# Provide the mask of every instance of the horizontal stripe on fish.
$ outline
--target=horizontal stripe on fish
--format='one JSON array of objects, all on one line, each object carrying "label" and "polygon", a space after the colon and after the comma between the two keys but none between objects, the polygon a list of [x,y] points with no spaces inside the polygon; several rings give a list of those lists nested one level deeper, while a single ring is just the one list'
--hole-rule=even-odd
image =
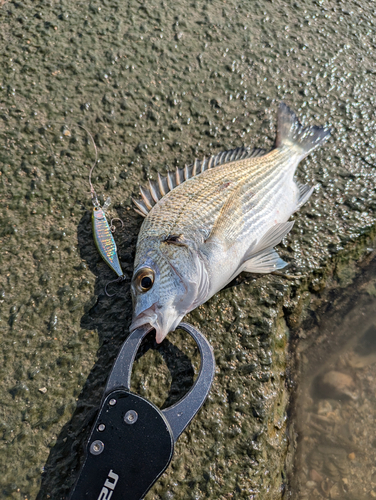
[{"label": "horizontal stripe on fish", "polygon": [[[229,164],[218,168],[222,169],[205,182],[204,179],[198,187],[192,178],[190,186],[183,185],[170,193],[176,193],[171,203],[167,204],[167,200],[158,207],[158,204],[152,209],[145,223],[148,221],[152,234],[157,234],[162,226],[165,232],[175,232],[179,226],[187,221],[191,223],[197,219],[202,219],[202,214],[199,208],[205,207],[205,213],[204,220],[206,224],[212,224],[223,203],[223,193],[212,187],[214,182],[216,184],[224,183],[229,176],[227,169],[231,171],[233,164]],[[251,192],[260,192],[263,188],[268,190],[268,181],[274,179],[274,184],[278,181],[279,177],[275,178],[279,170],[282,176],[284,171],[289,168],[288,161],[288,151],[280,153],[281,163],[277,164],[277,168],[261,158],[254,159],[253,162],[257,162],[251,179],[244,187]],[[247,163],[251,160],[243,160],[238,164],[243,163],[246,165],[239,165],[240,169],[239,173],[233,169],[232,172],[234,189],[236,189],[237,184],[245,178],[244,172],[247,172]],[[159,215],[159,211],[164,211],[169,209],[169,220],[167,221]],[[186,186],[186,191],[182,190],[183,186]],[[177,192],[180,188],[181,193]],[[226,171],[222,170],[226,167]],[[209,173],[214,174],[214,171]]]}]

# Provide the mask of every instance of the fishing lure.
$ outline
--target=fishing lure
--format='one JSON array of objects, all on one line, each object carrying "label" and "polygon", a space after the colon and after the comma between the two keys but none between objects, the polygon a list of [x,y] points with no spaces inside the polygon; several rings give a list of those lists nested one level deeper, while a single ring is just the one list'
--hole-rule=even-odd
[{"label": "fishing lure", "polygon": [[117,247],[112,233],[115,231],[114,221],[119,220],[123,226],[121,219],[112,219],[110,225],[107,219],[105,213],[111,202],[110,196],[101,207],[91,180],[93,170],[97,162],[97,149],[93,138],[90,132],[81,126],[89,135],[95,148],[96,158],[94,163],[90,170],[89,179],[90,191],[93,205],[92,220],[92,224],[94,240],[99,253],[108,266],[117,274],[118,278],[115,280],[108,282],[105,287],[105,294],[110,297],[114,295],[108,293],[107,288],[109,284],[123,281],[126,277],[121,267],[117,252]]}]

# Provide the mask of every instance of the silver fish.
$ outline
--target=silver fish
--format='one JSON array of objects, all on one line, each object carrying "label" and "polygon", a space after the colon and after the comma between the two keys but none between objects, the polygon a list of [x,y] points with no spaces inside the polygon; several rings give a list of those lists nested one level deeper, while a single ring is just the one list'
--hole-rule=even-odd
[{"label": "silver fish", "polygon": [[149,189],[140,188],[142,200],[134,200],[136,211],[145,217],[138,238],[133,277],[131,285],[134,313],[130,331],[144,324],[151,324],[156,329],[156,339],[159,344],[170,331],[174,330],[186,314],[205,302],[243,271],[255,273],[269,273],[287,266],[274,249],[289,232],[295,223],[287,221],[311,196],[314,188],[299,183],[295,178],[295,171],[300,161],[329,138],[330,130],[315,126],[303,128],[296,116],[285,104],[281,103],[278,110],[277,135],[274,149],[267,153],[263,150],[239,148],[194,163],[164,177],[159,175],[156,183],[149,182]]}]

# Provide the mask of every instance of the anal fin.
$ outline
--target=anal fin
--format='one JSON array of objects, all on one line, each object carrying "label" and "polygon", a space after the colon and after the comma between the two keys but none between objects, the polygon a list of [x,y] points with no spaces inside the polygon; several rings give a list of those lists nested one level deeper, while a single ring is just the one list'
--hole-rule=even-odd
[{"label": "anal fin", "polygon": [[242,271],[254,273],[270,273],[277,270],[282,269],[288,265],[284,260],[280,258],[277,252],[272,248],[268,248],[256,254],[244,263],[242,267]]},{"label": "anal fin", "polygon": [[243,258],[242,271],[257,273],[269,273],[285,267],[287,263],[281,259],[276,251],[273,247],[279,244],[284,237],[288,234],[294,225],[294,221],[286,221],[288,222],[278,223],[273,226],[262,236],[260,240],[251,245]]},{"label": "anal fin", "polygon": [[209,236],[206,240],[206,244],[216,239],[220,240],[227,247],[231,246],[236,238],[239,227],[243,225],[243,219],[241,199],[242,182],[236,186],[232,188],[232,192],[229,188],[223,195],[224,200],[219,214],[212,228]]},{"label": "anal fin", "polygon": [[243,258],[243,262],[248,261],[252,257],[266,249],[270,249],[275,246],[279,244],[284,237],[288,234],[294,225],[294,221],[286,221],[288,222],[278,223],[273,226],[256,242],[251,245],[245,254]]}]

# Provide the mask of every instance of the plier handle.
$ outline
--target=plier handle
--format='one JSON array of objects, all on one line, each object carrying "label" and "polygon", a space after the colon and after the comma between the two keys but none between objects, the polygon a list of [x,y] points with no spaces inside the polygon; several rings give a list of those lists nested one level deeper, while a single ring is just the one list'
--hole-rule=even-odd
[{"label": "plier handle", "polygon": [[130,391],[131,373],[136,354],[142,341],[152,328],[148,325],[139,328],[132,332],[124,343],[115,362],[108,380],[96,421],[93,427],[86,447],[85,460],[69,500],[141,500],[168,466],[173,456],[175,442],[202,406],[210,390],[214,375],[215,367],[213,351],[208,341],[197,329],[186,323],[181,323],[179,327],[191,335],[198,345],[201,358],[201,364],[198,376],[190,391],[177,403],[165,409],[161,410],[148,400]]}]

